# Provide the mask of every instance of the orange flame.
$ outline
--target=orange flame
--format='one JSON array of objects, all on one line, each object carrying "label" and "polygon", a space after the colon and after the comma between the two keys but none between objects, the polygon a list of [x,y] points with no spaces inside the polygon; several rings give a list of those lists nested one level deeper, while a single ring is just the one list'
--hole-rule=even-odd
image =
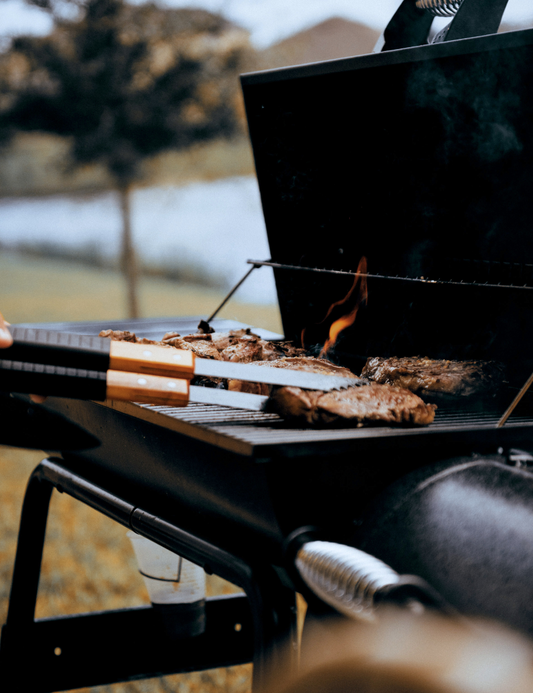
[{"label": "orange flame", "polygon": [[355,305],[350,312],[332,323],[329,332],[329,336],[320,352],[319,357],[324,357],[327,353],[335,344],[341,332],[354,323],[361,303],[366,302],[368,298],[367,277],[367,258],[363,256],[359,263],[353,285],[345,297],[331,305],[325,317],[321,322],[324,322],[331,313],[334,307],[342,305],[349,300],[358,285],[360,286]]}]

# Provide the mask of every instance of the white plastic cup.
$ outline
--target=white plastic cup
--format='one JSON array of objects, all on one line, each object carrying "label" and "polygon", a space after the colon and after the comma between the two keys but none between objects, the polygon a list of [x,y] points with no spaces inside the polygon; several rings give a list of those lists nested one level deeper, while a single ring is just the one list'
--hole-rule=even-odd
[{"label": "white plastic cup", "polygon": [[204,569],[132,531],[128,531],[127,535],[134,549],[139,569],[145,583],[152,605],[160,610],[165,607],[161,612],[167,628],[172,624],[171,629],[174,634],[195,635],[205,631],[205,602],[206,578]]}]

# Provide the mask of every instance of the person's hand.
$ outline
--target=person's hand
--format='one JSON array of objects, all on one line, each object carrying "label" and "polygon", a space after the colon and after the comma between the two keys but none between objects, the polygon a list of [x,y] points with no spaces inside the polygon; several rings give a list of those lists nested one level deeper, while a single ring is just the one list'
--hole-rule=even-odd
[{"label": "person's hand", "polygon": [[6,348],[11,346],[13,340],[11,335],[6,326],[10,323],[6,323],[1,313],[0,314],[0,348]]}]

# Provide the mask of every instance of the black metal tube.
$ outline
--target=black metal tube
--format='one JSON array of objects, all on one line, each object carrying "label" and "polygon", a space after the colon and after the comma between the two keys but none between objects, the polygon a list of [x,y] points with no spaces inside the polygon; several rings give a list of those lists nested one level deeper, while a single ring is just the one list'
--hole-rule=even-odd
[{"label": "black metal tube", "polygon": [[517,285],[485,282],[481,283],[462,281],[423,278],[421,277],[412,277],[393,275],[387,275],[368,273],[362,273],[355,270],[335,270],[326,268],[310,267],[280,263],[269,261],[248,260],[247,263],[254,263],[254,266],[266,266],[278,269],[296,271],[307,271],[315,273],[320,273],[337,275],[358,276],[363,276],[367,278],[392,281],[411,282],[428,285],[448,285],[465,287],[522,290],[533,290],[533,286],[523,285]]},{"label": "black metal tube", "polygon": [[39,466],[29,479],[22,509],[17,548],[15,560],[6,626],[10,631],[23,630],[33,623],[35,611],[49,505],[53,486],[49,481],[42,478]]},{"label": "black metal tube", "polygon": [[533,474],[527,470],[514,468],[503,463],[505,459],[473,456],[431,465],[406,476],[388,488],[375,502],[372,510],[365,516],[353,542],[362,550],[375,555],[399,573],[418,575],[428,583],[454,608],[462,614],[494,619],[529,635],[533,634],[533,588],[530,578],[533,568]]},{"label": "black metal tube", "polygon": [[229,292],[220,304],[211,315],[207,318],[206,322],[210,323],[220,311],[233,295],[242,284],[248,277],[259,265],[254,264],[237,283]]}]

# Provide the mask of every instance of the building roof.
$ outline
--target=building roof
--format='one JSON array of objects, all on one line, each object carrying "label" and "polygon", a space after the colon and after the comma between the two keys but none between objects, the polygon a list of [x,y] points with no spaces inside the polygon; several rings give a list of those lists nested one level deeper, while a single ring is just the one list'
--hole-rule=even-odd
[{"label": "building roof", "polygon": [[266,69],[346,57],[372,52],[374,46],[379,36],[379,32],[363,24],[338,17],[333,17],[307,29],[291,36],[258,53],[258,69]]}]

